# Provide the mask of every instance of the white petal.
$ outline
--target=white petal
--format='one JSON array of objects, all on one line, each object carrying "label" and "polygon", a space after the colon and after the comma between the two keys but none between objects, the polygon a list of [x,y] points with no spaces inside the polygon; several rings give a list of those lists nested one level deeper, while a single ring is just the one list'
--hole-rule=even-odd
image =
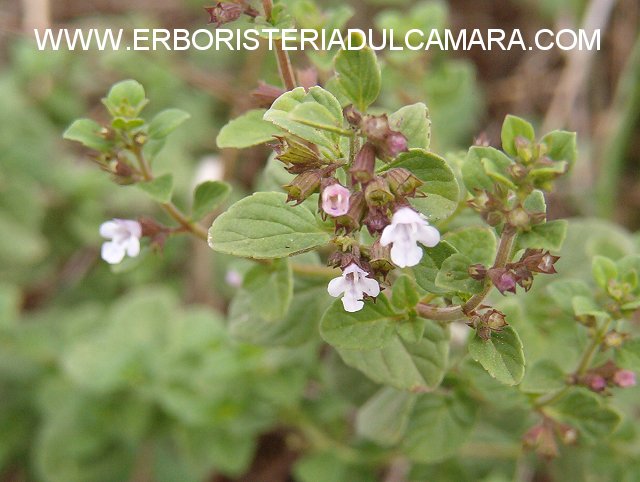
[{"label": "white petal", "polygon": [[409,267],[417,265],[421,260],[423,253],[421,248],[417,244],[411,243],[394,243],[390,253],[392,262],[397,266],[402,268],[405,267]]},{"label": "white petal", "polygon": [[392,220],[392,224],[406,224],[419,223],[421,224],[426,223],[425,219],[418,213],[412,209],[408,207],[404,207],[397,210],[393,215]]},{"label": "white petal", "polygon": [[117,222],[112,220],[113,221],[108,221],[101,224],[99,230],[101,236],[108,239],[115,237],[120,230],[120,226]]},{"label": "white petal", "polygon": [[440,233],[435,227],[427,225],[419,226],[416,235],[416,239],[424,245],[428,247],[434,247],[439,243],[440,239]]},{"label": "white petal", "polygon": [[140,252],[140,242],[139,238],[131,236],[127,241],[126,244],[126,254],[131,257],[137,257]]},{"label": "white petal", "polygon": [[347,282],[343,276],[339,276],[331,280],[328,285],[327,290],[329,294],[333,297],[337,297],[346,290],[347,286]]},{"label": "white petal", "polygon": [[350,312],[356,312],[360,310],[364,307],[364,301],[356,299],[350,296],[343,296],[342,301],[345,311]]},{"label": "white petal", "polygon": [[121,262],[125,255],[125,247],[121,244],[116,243],[112,242],[106,242],[102,244],[101,252],[101,256],[103,260],[110,264],[117,264]]},{"label": "white petal", "polygon": [[386,246],[393,242],[395,237],[395,226],[394,224],[390,224],[385,227],[383,231],[380,239],[380,243],[382,246]]},{"label": "white petal", "polygon": [[351,273],[365,274],[366,276],[367,272],[360,268],[357,264],[353,263],[350,264],[350,265],[346,267],[343,271],[343,276],[344,276]]},{"label": "white petal", "polygon": [[123,226],[130,235],[137,237],[135,238],[140,238],[142,234],[142,228],[140,223],[136,221],[132,220],[120,220]]},{"label": "white petal", "polygon": [[378,283],[376,280],[368,278],[364,278],[360,281],[359,286],[362,290],[362,291],[370,296],[375,297],[380,293],[380,288]]}]

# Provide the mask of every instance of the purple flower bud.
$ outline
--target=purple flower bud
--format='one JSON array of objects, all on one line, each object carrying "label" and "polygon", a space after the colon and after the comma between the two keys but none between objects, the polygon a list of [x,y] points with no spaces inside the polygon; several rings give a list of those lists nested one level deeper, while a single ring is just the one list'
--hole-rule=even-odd
[{"label": "purple flower bud", "polygon": [[375,167],[375,147],[367,141],[357,154],[350,172],[354,181],[365,183],[371,181],[374,175]]},{"label": "purple flower bud", "polygon": [[385,142],[386,146],[386,151],[390,157],[395,157],[399,154],[408,150],[408,145],[406,137],[401,133],[392,131],[387,137]]},{"label": "purple flower bud", "polygon": [[515,273],[511,271],[504,268],[493,268],[488,270],[488,274],[491,279],[493,283],[503,296],[507,292],[516,293],[516,283],[517,281]]},{"label": "purple flower bud", "polygon": [[336,217],[344,215],[348,212],[349,208],[350,192],[348,189],[337,182],[336,182],[325,187],[322,191],[322,208],[324,212],[333,217]]},{"label": "purple flower bud", "polygon": [[625,388],[631,387],[636,385],[636,377],[634,372],[630,370],[623,369],[615,372],[613,379],[614,383],[620,387]]},{"label": "purple flower bud", "polygon": [[599,375],[590,375],[587,381],[588,387],[593,391],[598,392],[602,391],[606,388],[607,384],[605,378]]}]

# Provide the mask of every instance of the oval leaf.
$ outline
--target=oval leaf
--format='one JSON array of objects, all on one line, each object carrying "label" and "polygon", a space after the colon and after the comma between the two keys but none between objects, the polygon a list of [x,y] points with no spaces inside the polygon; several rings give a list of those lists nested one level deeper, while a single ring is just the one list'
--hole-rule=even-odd
[{"label": "oval leaf", "polygon": [[520,382],[524,374],[525,363],[523,349],[521,341],[516,331],[512,327],[508,326],[498,332],[493,332],[490,339],[485,341],[476,335],[469,343],[469,352],[472,358],[477,361],[488,371],[491,376],[508,385],[514,385]]}]

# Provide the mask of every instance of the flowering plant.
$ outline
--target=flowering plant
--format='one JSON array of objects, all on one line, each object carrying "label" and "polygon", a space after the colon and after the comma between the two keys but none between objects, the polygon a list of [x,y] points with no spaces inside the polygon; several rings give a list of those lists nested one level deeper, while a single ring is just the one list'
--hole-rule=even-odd
[{"label": "flowering plant", "polygon": [[[196,186],[188,213],[173,200],[173,174],[155,175],[151,166],[172,131],[189,118],[185,112],[169,108],[148,121],[141,114],[148,101],[143,86],[132,79],[114,84],[103,101],[112,120],[106,126],[84,118],[72,124],[64,136],[94,150],[93,160],[119,184],[139,188],[163,208],[171,222],[150,218],[106,221],[99,230],[105,238],[101,258],[114,265],[149,248],[160,251],[172,235],[189,234],[208,244],[215,254],[249,260],[239,271],[229,270],[238,286],[227,312],[226,328],[235,341],[285,350],[309,346],[323,379],[347,377],[363,389],[364,397],[347,394],[344,385],[320,397],[350,401],[355,407],[355,441],[340,442],[318,431],[324,415],[314,413],[315,398],[299,394],[296,402],[281,401],[284,424],[301,433],[308,446],[305,470],[312,472],[314,457],[339,460],[344,473],[364,467],[371,471],[409,460],[419,481],[437,472],[436,464],[458,455],[478,425],[498,424],[489,414],[492,408],[523,414],[514,430],[520,446],[546,459],[557,456],[562,446],[588,446],[614,433],[622,418],[607,396],[634,385],[640,346],[623,324],[638,310],[640,257],[632,251],[593,257],[592,282],[566,278],[551,281],[563,262],[559,255],[567,232],[567,221],[547,218],[547,196],[577,160],[576,134],[558,130],[537,136],[532,125],[519,117],[507,116],[502,124],[500,149],[479,141],[465,153],[440,155],[431,150],[431,122],[427,106],[420,101],[391,111],[377,106],[383,81],[377,55],[368,48],[338,51],[320,82],[316,76],[294,72],[286,51],[275,49],[284,88],[261,83],[253,93],[254,107],[225,125],[216,136],[219,149],[244,149],[262,145],[271,149],[260,183],[266,187],[226,205],[232,186],[220,180],[204,181]],[[284,6],[265,1],[261,13],[244,2],[220,3],[208,10],[214,24],[221,25],[245,16],[259,25],[281,25],[291,21]],[[555,320],[572,338],[575,353],[544,353],[546,326],[523,321],[523,311],[538,310],[545,321]]]}]

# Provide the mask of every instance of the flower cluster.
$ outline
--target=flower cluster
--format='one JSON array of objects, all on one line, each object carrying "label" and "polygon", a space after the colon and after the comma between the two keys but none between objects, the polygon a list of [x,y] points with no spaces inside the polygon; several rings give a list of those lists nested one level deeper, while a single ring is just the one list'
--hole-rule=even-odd
[{"label": "flower cluster", "polygon": [[[376,162],[390,163],[401,153],[408,150],[406,137],[400,132],[393,130],[386,115],[362,115],[350,106],[343,111],[354,135],[354,144],[361,143],[361,147],[356,148],[351,162],[326,158],[317,146],[294,137],[277,137],[277,142],[272,146],[276,152],[276,158],[284,164],[286,170],[296,177],[284,187],[288,195],[287,201],[300,204],[315,193],[319,194],[318,211],[325,220],[330,219],[335,226],[337,251],[329,260],[329,264],[340,267],[344,273],[329,283],[328,292],[335,297],[343,295],[342,300],[346,311],[358,311],[364,306],[363,298],[377,296],[389,271],[396,267],[402,268],[418,265],[423,255],[420,245],[433,248],[440,240],[440,234],[436,228],[430,225],[425,217],[410,206],[409,199],[419,195],[418,188],[424,183],[408,170],[400,167],[389,167],[376,170]],[[372,246],[361,246],[359,232],[364,226],[373,238]]]},{"label": "flower cluster", "polygon": [[634,372],[630,370],[618,367],[613,361],[609,361],[601,365],[590,370],[583,376],[579,377],[575,382],[585,386],[595,392],[606,392],[609,387],[613,387],[628,388],[636,385],[636,376]]},{"label": "flower cluster", "polygon": [[553,274],[557,272],[554,265],[560,257],[552,255],[547,251],[539,249],[527,249],[517,262],[507,263],[505,267],[493,268],[487,268],[480,264],[476,264],[469,267],[469,275],[476,280],[484,280],[487,275],[495,287],[503,294],[507,292],[515,293],[517,284],[527,291],[532,287],[534,274],[538,273],[547,274]]}]

